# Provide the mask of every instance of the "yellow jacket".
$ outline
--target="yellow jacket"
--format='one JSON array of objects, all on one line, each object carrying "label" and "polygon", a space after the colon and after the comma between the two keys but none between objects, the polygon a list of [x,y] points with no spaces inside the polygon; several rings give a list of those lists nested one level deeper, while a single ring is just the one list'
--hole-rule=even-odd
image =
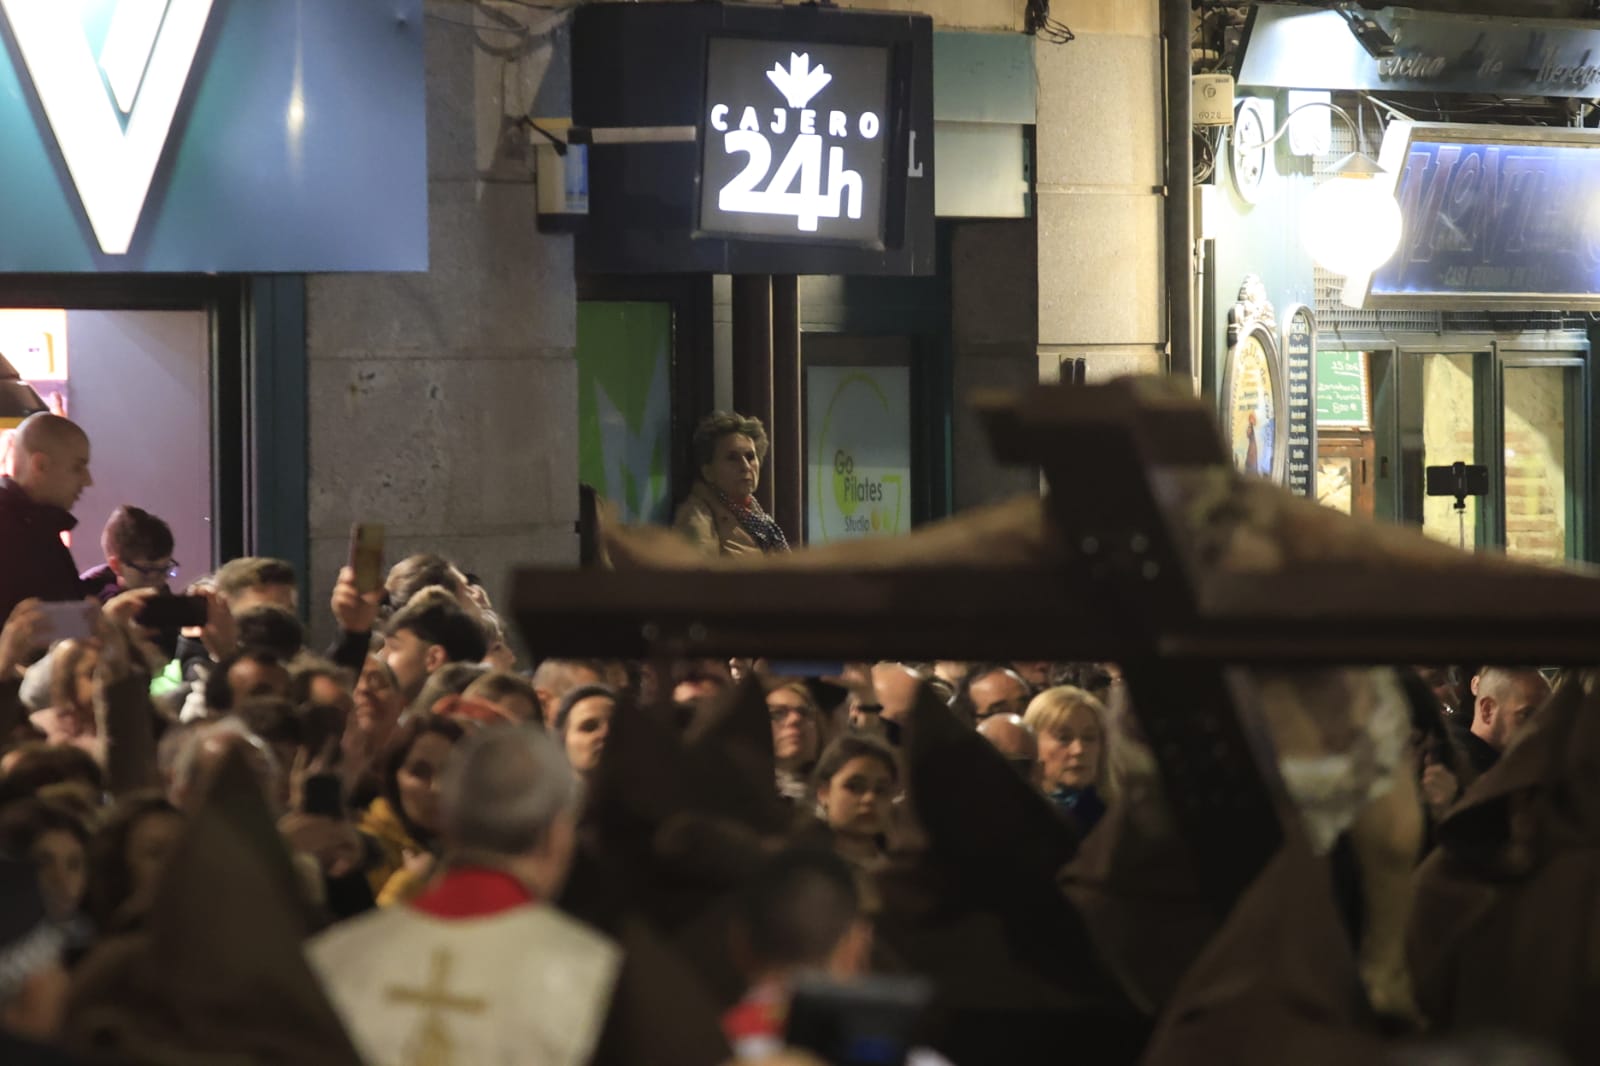
[{"label": "yellow jacket", "polygon": [[405,867],[406,854],[425,852],[425,848],[415,840],[386,798],[378,797],[367,809],[358,827],[361,832],[376,842],[382,854],[382,861],[368,869],[367,874],[372,891],[380,906],[407,897],[405,887],[419,882]]}]

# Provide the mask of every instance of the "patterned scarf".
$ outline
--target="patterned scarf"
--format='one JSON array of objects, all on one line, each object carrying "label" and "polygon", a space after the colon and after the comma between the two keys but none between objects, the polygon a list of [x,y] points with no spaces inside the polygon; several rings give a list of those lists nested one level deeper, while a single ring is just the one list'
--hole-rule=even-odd
[{"label": "patterned scarf", "polygon": [[758,501],[751,495],[744,504],[736,503],[719,489],[714,489],[721,502],[729,509],[744,530],[753,538],[764,553],[788,552],[790,547],[783,532],[776,522],[762,509]]}]

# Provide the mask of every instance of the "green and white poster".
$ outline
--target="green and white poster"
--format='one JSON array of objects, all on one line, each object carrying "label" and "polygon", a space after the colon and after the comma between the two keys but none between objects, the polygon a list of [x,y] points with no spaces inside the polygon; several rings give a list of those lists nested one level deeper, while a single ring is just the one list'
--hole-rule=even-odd
[{"label": "green and white poster", "polygon": [[820,366],[807,369],[807,543],[816,544],[863,537],[893,535],[908,531],[911,523],[911,471],[910,370],[906,367],[848,367]]},{"label": "green and white poster", "polygon": [[579,478],[613,504],[628,523],[671,521],[670,485],[671,423],[670,359],[672,332],[671,305],[664,303],[582,301],[578,306]]}]

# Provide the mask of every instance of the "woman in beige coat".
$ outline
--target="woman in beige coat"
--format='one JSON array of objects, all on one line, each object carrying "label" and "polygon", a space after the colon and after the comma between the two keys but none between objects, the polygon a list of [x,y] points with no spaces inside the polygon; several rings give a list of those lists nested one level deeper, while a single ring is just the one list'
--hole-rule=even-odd
[{"label": "woman in beige coat", "polygon": [[761,420],[726,412],[715,412],[700,421],[693,436],[693,448],[699,475],[687,499],[678,508],[674,524],[708,555],[762,554],[790,550],[787,540],[777,523],[764,511],[754,496],[769,442]]}]

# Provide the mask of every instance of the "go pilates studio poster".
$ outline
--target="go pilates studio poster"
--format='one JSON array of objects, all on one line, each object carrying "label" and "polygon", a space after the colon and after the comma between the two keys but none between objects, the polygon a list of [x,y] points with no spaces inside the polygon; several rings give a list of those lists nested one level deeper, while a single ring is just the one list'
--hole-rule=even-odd
[{"label": "go pilates studio poster", "polygon": [[807,368],[807,543],[815,545],[846,539],[900,534],[909,530],[911,522],[911,476],[910,371],[908,367],[819,366]]}]

